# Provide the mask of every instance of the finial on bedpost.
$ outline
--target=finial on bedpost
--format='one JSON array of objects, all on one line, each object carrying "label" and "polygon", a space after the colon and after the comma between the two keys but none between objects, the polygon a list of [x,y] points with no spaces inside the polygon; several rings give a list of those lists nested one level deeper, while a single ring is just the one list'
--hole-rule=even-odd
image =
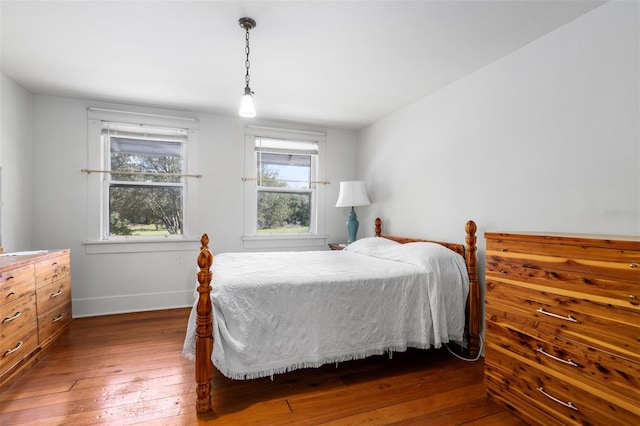
[{"label": "finial on bedpost", "polygon": [[213,368],[211,357],[213,346],[213,323],[212,306],[210,297],[211,287],[212,273],[210,269],[213,262],[213,256],[208,248],[209,238],[207,234],[203,234],[201,238],[201,248],[197,260],[199,268],[197,275],[198,283],[197,292],[199,293],[196,310],[197,314],[196,319],[196,336],[195,345],[196,357],[195,372],[197,387],[196,392],[197,396],[196,403],[196,409],[197,413],[205,413],[211,409],[211,381],[213,377]]},{"label": "finial on bedpost", "polygon": [[206,233],[202,235],[200,242],[201,242],[200,252],[198,256],[197,262],[200,269],[209,269],[212,264],[213,258],[208,246],[209,242],[209,238]]},{"label": "finial on bedpost", "polygon": [[466,234],[466,261],[468,269],[469,279],[469,286],[468,321],[467,340],[468,338],[468,349],[472,357],[476,357],[480,350],[480,332],[482,321],[481,315],[482,315],[479,283],[477,269],[477,247],[476,243],[477,239],[475,234],[477,230],[476,223],[470,220],[465,225]]},{"label": "finial on bedpost", "polygon": [[374,223],[375,225],[375,235],[376,237],[380,237],[381,236],[382,228],[382,221],[379,217],[377,218],[376,218]]}]

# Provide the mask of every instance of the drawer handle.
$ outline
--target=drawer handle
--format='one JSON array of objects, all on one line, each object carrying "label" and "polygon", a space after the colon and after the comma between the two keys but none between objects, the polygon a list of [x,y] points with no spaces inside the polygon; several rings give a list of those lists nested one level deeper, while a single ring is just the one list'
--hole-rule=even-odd
[{"label": "drawer handle", "polygon": [[505,248],[501,248],[501,252],[507,252],[507,249]]},{"label": "drawer handle", "polygon": [[12,275],[8,277],[4,280],[7,281],[14,279],[14,276]]},{"label": "drawer handle", "polygon": [[19,311],[14,314],[13,316],[4,318],[2,322],[4,325],[4,323],[12,321],[16,319],[21,316],[21,312]]},{"label": "drawer handle", "polygon": [[60,313],[56,318],[52,319],[52,321],[50,322],[54,323],[59,321],[64,317],[64,313]]},{"label": "drawer handle", "polygon": [[5,357],[19,350],[23,344],[23,341],[19,341],[15,348],[14,349],[10,349],[4,352],[3,357]]},{"label": "drawer handle", "polygon": [[573,402],[565,402],[551,395],[545,391],[543,387],[538,387],[537,390],[550,399],[557,403],[562,405],[575,411],[578,411],[578,408],[571,403]]},{"label": "drawer handle", "polygon": [[50,299],[52,299],[61,295],[62,293],[62,289],[59,289],[56,293],[52,293],[50,296]]},{"label": "drawer handle", "polygon": [[634,269],[638,267],[639,266],[635,263],[631,263],[630,266],[630,268]]},{"label": "drawer handle", "polygon": [[564,316],[549,312],[546,311],[542,308],[538,308],[537,311],[538,312],[543,314],[549,316],[567,321],[573,322],[577,323],[578,322],[575,318],[570,315]]},{"label": "drawer handle", "polygon": [[15,295],[16,293],[13,291],[12,291],[8,294],[7,294],[6,298],[8,298]]},{"label": "drawer handle", "polygon": [[629,298],[631,299],[635,299],[638,298],[634,295],[629,295]]},{"label": "drawer handle", "polygon": [[570,359],[566,360],[564,360],[551,354],[546,352],[543,347],[538,347],[537,351],[542,354],[545,355],[550,358],[562,363],[570,365],[574,367],[578,367],[579,366],[575,362]]}]

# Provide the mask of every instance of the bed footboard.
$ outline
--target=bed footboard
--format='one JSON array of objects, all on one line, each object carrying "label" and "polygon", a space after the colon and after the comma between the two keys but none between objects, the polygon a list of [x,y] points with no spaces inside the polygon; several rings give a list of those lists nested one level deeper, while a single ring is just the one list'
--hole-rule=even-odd
[{"label": "bed footboard", "polygon": [[213,365],[211,360],[211,356],[213,348],[213,320],[212,305],[210,295],[212,288],[210,284],[212,279],[211,267],[213,262],[213,256],[208,247],[209,239],[207,234],[203,234],[201,241],[201,248],[197,260],[199,270],[197,275],[198,283],[197,291],[199,292],[197,305],[195,354],[196,358],[195,363],[195,376],[197,385],[196,394],[197,392],[196,409],[197,413],[205,413],[211,409],[211,383],[213,376]]},{"label": "bed footboard", "polygon": [[480,291],[480,284],[478,279],[477,264],[477,239],[476,235],[477,227],[474,221],[470,220],[466,224],[465,228],[466,234],[465,261],[469,278],[469,292],[466,310],[467,310],[466,335],[469,355],[474,358],[478,356],[481,349],[480,336],[483,321],[482,312],[482,301]]}]

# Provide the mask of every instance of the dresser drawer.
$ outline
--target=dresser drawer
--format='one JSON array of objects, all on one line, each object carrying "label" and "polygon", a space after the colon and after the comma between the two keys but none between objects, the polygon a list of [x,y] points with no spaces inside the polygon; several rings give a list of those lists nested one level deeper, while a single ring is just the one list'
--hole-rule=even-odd
[{"label": "dresser drawer", "polygon": [[33,292],[0,307],[0,337],[3,343],[11,335],[17,333],[21,330],[33,328],[37,323],[36,304],[36,298]]},{"label": "dresser drawer", "polygon": [[609,395],[604,394],[577,381],[566,381],[528,364],[524,363],[522,359],[501,348],[491,345],[486,345],[486,357],[499,361],[499,365],[491,362],[486,363],[485,378],[488,387],[495,389],[500,388],[505,392],[509,393],[553,417],[567,424],[635,425],[640,423],[640,406],[617,399],[609,399]]},{"label": "dresser drawer", "polygon": [[504,240],[489,240],[487,244],[486,263],[493,262],[508,261],[527,265],[532,268],[572,271],[603,277],[622,279],[636,283],[640,282],[640,250],[629,250],[584,246],[580,246],[557,244],[538,244],[518,241]]},{"label": "dresser drawer", "polygon": [[30,327],[24,328],[0,341],[0,373],[6,371],[38,347],[38,340],[36,323],[34,321]]},{"label": "dresser drawer", "polygon": [[29,264],[21,267],[7,268],[0,273],[0,305],[13,301],[30,292],[35,289],[34,268],[33,264]]},{"label": "dresser drawer", "polygon": [[520,357],[530,364],[548,373],[560,377],[565,380],[582,382],[607,394],[612,398],[620,398],[626,400],[630,404],[637,404],[640,399],[640,363],[602,351],[595,351],[590,347],[560,338],[559,336],[540,334],[536,336],[511,327],[509,323],[496,323],[492,321],[486,321],[486,333],[488,344],[507,350]]},{"label": "dresser drawer", "polygon": [[67,276],[57,281],[37,289],[37,304],[38,312],[41,313],[47,312],[67,303],[71,300],[71,277]]},{"label": "dresser drawer", "polygon": [[68,251],[57,252],[57,255],[48,257],[41,261],[35,263],[35,271],[36,287],[38,288],[49,284],[59,279],[70,276],[70,257]]},{"label": "dresser drawer", "polygon": [[51,310],[43,313],[38,313],[38,330],[40,345],[44,344],[47,340],[55,336],[69,324],[72,318],[72,306],[71,301],[67,301],[67,303],[55,307]]},{"label": "dresser drawer", "polygon": [[507,284],[488,279],[486,283],[486,303],[485,307],[487,319],[496,322],[508,322],[526,332],[537,332],[556,335],[571,340],[624,357],[636,362],[640,362],[640,313],[621,310],[608,305],[601,305],[585,298],[581,299],[554,294],[550,291],[533,290],[517,285]]},{"label": "dresser drawer", "polygon": [[503,407],[508,411],[523,419],[527,425],[536,426],[566,426],[566,424],[552,417],[526,402],[505,391],[503,386],[494,382],[494,378],[490,377],[484,380],[489,398]]},{"label": "dresser drawer", "polygon": [[506,260],[502,258],[495,257],[486,261],[486,276],[499,281],[512,282],[517,281],[518,285],[534,288],[553,287],[555,292],[566,296],[583,298],[586,293],[590,299],[601,304],[616,306],[625,309],[640,312],[640,281],[628,281],[598,277],[583,272],[565,271],[557,269],[539,267],[533,264],[523,264]]}]

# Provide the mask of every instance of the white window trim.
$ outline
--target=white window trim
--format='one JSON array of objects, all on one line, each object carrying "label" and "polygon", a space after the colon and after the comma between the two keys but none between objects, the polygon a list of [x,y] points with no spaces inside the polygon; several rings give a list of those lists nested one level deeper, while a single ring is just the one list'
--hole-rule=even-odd
[{"label": "white window trim", "polygon": [[[108,240],[103,239],[102,218],[106,200],[103,194],[104,189],[102,173],[88,173],[87,178],[87,216],[88,220],[87,239],[84,243],[87,254],[100,253],[121,253],[192,250],[197,247],[199,240],[190,235],[190,229],[199,229],[199,219],[197,203],[199,192],[199,179],[190,177],[184,189],[185,203],[183,236],[179,237],[166,238],[162,236],[156,237],[145,237]],[[185,174],[197,174],[198,166],[198,144],[199,122],[194,118],[97,108],[88,108],[88,130],[87,170],[103,170],[105,154],[101,139],[102,121],[108,121],[139,124],[151,126],[185,128],[189,130],[187,153],[185,160]]]},{"label": "white window trim", "polygon": [[244,180],[244,228],[242,240],[244,249],[314,249],[325,247],[328,238],[325,228],[325,212],[326,190],[324,184],[316,184],[315,195],[315,223],[311,225],[312,233],[308,234],[282,235],[267,234],[258,236],[255,231],[255,220],[257,213],[256,208],[257,172],[255,162],[255,137],[315,142],[318,144],[318,154],[317,175],[313,178],[321,181],[325,181],[326,133],[320,132],[294,130],[257,126],[248,126],[245,130],[245,177],[250,179]]}]

